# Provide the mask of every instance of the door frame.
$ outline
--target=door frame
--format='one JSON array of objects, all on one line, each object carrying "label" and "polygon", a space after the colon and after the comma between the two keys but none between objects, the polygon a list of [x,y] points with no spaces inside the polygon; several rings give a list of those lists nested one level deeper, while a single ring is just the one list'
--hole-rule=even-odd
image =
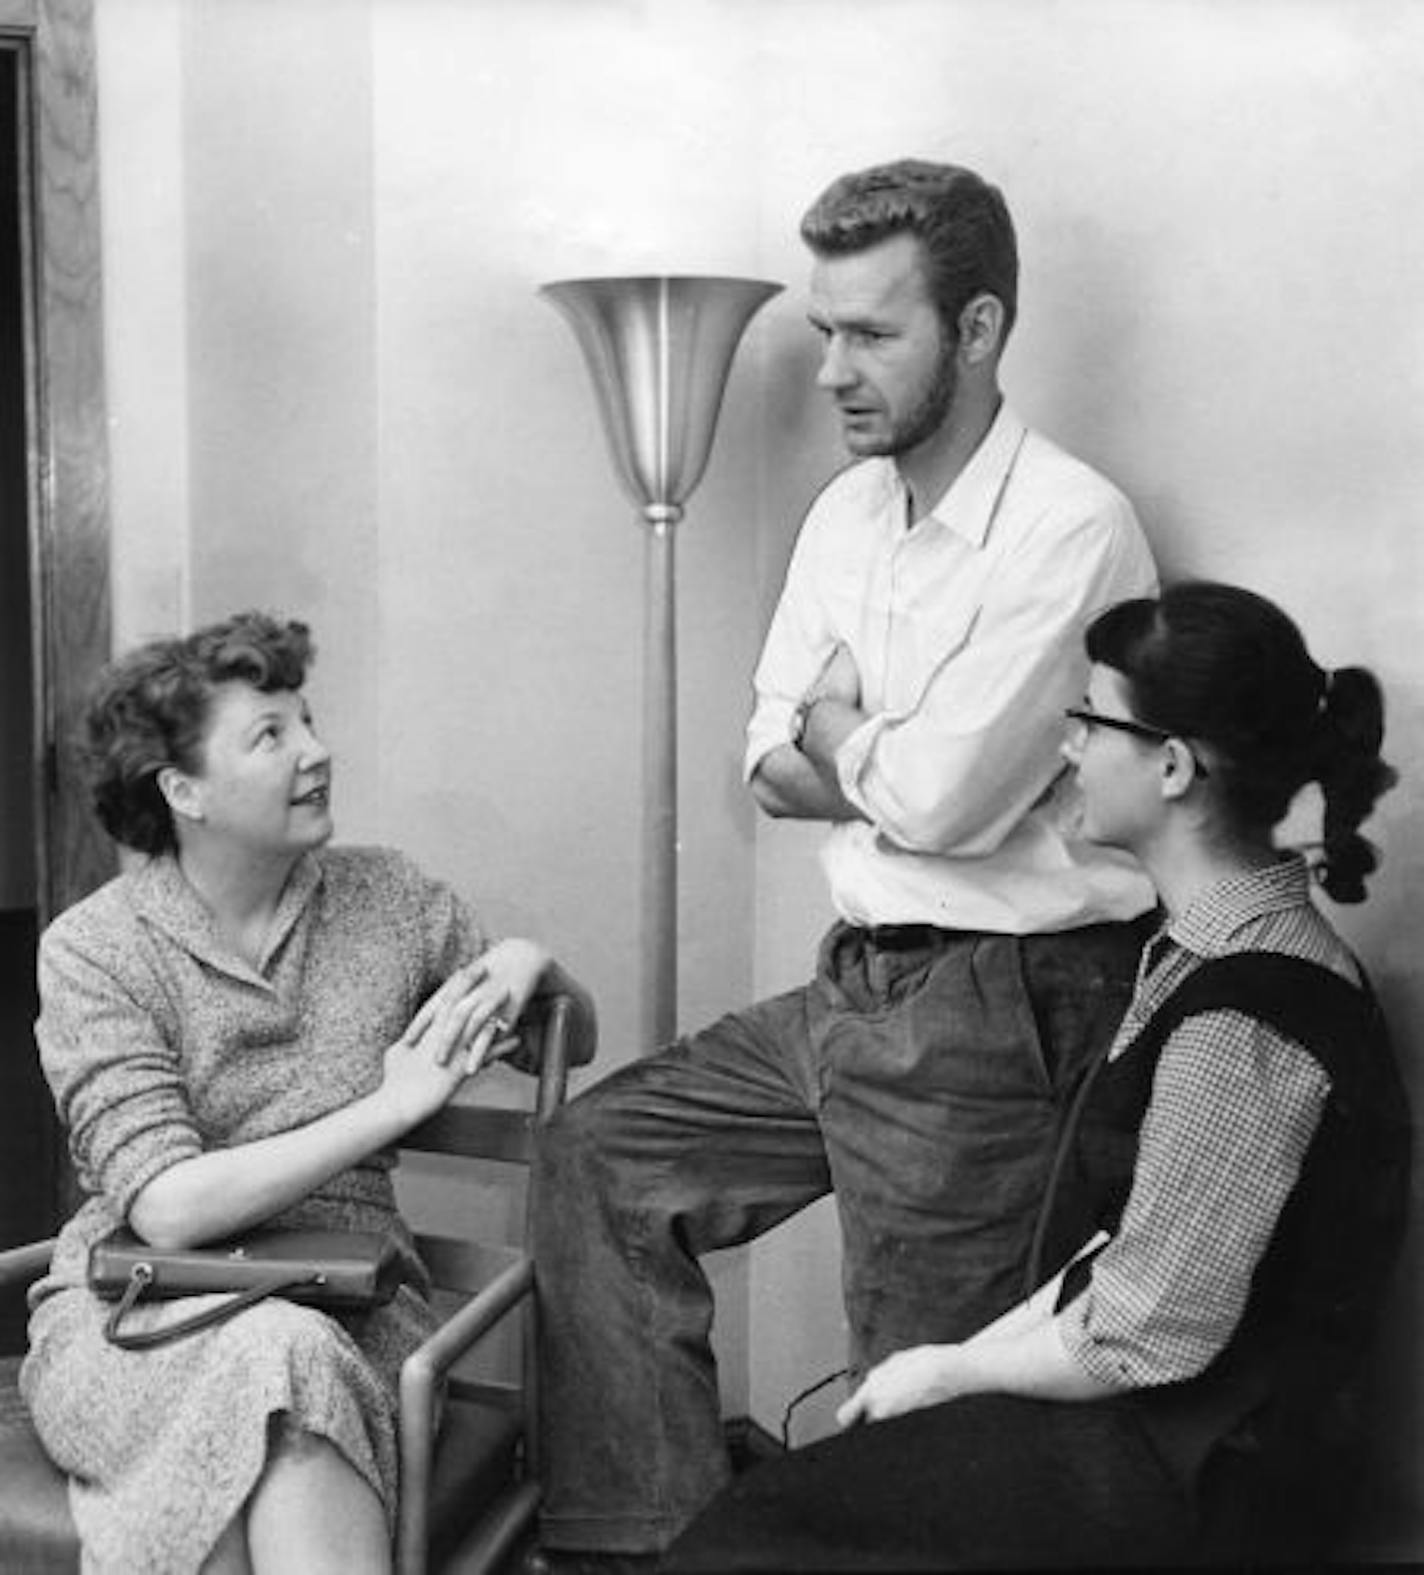
[{"label": "door frame", "polygon": [[29,524],[35,735],[38,914],[41,925],[114,873],[117,857],[88,810],[75,730],[85,692],[111,652],[109,477],[103,347],[96,70],[92,0],[0,0],[0,46],[19,53],[22,275],[26,302],[25,335]]}]

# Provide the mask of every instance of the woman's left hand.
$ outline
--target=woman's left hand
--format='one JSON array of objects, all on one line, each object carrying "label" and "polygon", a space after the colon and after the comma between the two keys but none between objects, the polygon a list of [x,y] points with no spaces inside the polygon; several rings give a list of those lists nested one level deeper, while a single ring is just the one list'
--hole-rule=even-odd
[{"label": "woman's left hand", "polygon": [[523,938],[510,938],[496,944],[475,961],[476,977],[481,980],[475,993],[491,1003],[487,1022],[493,1026],[487,1037],[477,1038],[470,1051],[468,1069],[471,1073],[486,1061],[505,1053],[517,1045],[517,1023],[527,1003],[552,959],[551,954],[536,942]]},{"label": "woman's left hand", "polygon": [[[550,953],[536,942],[522,938],[510,938],[497,943],[461,970],[467,981],[467,1025],[458,1050],[464,1058],[464,1074],[471,1075],[488,1061],[517,1046],[517,1022],[552,958]],[[415,1016],[408,1032],[418,1036],[436,998],[432,997]]]},{"label": "woman's left hand", "polygon": [[897,1351],[875,1366],[837,1413],[837,1422],[843,1429],[864,1421],[876,1421],[955,1398],[969,1390],[960,1345],[926,1345]]}]

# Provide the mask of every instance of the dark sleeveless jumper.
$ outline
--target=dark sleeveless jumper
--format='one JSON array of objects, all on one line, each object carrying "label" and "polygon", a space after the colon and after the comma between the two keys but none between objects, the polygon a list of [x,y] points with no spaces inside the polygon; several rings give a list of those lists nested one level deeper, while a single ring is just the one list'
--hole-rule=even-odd
[{"label": "dark sleeveless jumper", "polygon": [[[1196,1014],[1230,1008],[1270,1025],[1308,1051],[1331,1080],[1327,1102],[1298,1180],[1256,1271],[1241,1322],[1222,1353],[1197,1377],[1131,1395],[1162,1455],[1185,1485],[1192,1485],[1215,1445],[1249,1436],[1251,1450],[1302,1463],[1320,1443],[1332,1402],[1348,1381],[1366,1344],[1402,1235],[1407,1201],[1411,1138],[1407,1100],[1374,996],[1322,967],[1288,955],[1254,950],[1208,961],[1179,986],[1118,1058],[1100,1061],[1087,1075],[1070,1112],[1039,1226],[1036,1262],[1046,1271],[1066,1261],[1097,1229],[1114,1229],[1131,1189],[1138,1141],[1162,1048],[1180,1022]],[[1059,1306],[1079,1292],[1088,1272],[1086,1263],[1069,1274]]]}]

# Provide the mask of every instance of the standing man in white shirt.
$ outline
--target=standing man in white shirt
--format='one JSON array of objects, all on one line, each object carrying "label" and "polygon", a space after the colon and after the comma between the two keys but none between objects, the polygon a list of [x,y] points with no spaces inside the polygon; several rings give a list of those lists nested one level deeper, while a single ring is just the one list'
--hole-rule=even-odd
[{"label": "standing man in white shirt", "polygon": [[853,462],[824,488],[804,522],[759,665],[745,766],[751,791],[769,815],[832,821],[823,861],[837,913],[808,986],[743,1010],[620,1070],[571,1103],[545,1136],[536,1189],[536,1251],[541,1299],[546,1549],[576,1569],[642,1568],[726,1478],[716,1375],[707,1340],[712,1302],[698,1256],[755,1237],[830,1190],[840,1210],[853,1375],[906,1346],[963,1339],[1023,1296],[1035,1218],[1069,1089],[1123,1014],[1153,897],[1147,878],[1125,856],[1074,839],[1060,752],[1064,712],[1085,690],[1084,628],[1105,605],[1155,590],[1153,560],[1128,502],[1108,481],[1028,428],[1003,402],[997,368],[1017,307],[1015,231],[999,190],[961,167],[904,160],[840,178],[810,208],[800,232],[813,253],[810,318],[825,347],[818,383],[834,400]]}]

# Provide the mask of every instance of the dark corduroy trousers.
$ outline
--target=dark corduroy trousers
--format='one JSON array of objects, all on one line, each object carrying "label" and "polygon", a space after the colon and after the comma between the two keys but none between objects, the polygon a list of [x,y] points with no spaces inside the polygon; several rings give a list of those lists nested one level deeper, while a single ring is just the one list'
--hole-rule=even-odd
[{"label": "dark corduroy trousers", "polygon": [[1022,1297],[1033,1230],[1070,1090],[1086,1062],[1110,1040],[1130,996],[1143,925],[1103,925],[1047,936],[980,935],[916,927],[879,932],[837,924],[825,939],[812,984],[731,1015],[660,1053],[622,1068],[567,1105],[542,1134],[532,1196],[539,1297],[545,1541],[552,1548],[633,1552],[663,1548],[727,1480],[716,1376],[708,1341],[713,1306],[699,1255],[750,1240],[833,1189],[843,1230],[845,1299],[855,1371],[906,1345],[964,1338]]}]

